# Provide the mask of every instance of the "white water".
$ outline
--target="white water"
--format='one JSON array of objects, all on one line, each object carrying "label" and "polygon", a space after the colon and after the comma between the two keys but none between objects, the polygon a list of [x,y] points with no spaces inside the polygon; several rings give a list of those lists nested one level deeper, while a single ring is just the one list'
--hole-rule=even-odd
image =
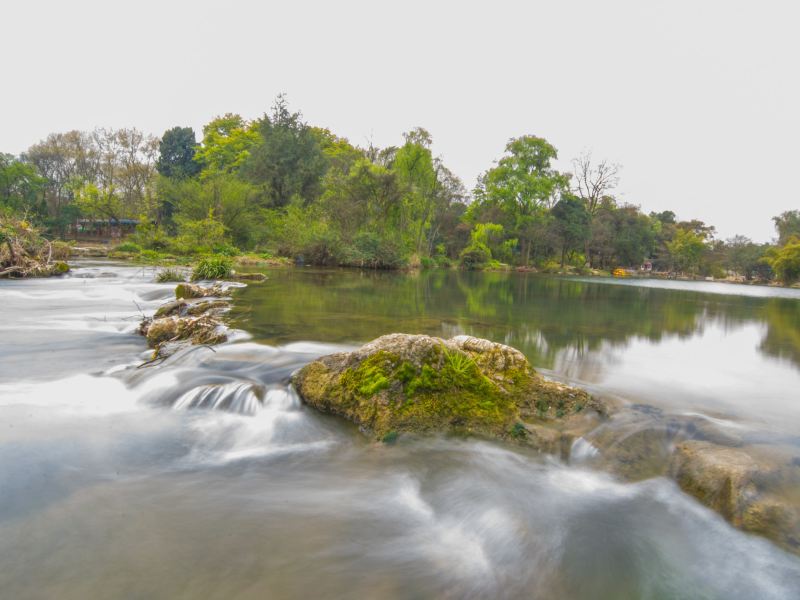
[{"label": "white water", "polygon": [[[151,283],[152,272],[105,265],[78,270],[72,279],[0,282],[0,598],[428,598],[794,598],[800,586],[800,561],[764,540],[738,532],[663,479],[625,484],[603,473],[482,442],[434,440],[385,446],[372,444],[353,427],[304,408],[286,382],[292,371],[315,356],[342,348],[308,342],[274,349],[242,340],[210,350],[194,348],[156,366],[135,369],[150,354],[134,332],[139,314],[134,301],[147,313],[171,295],[172,286]],[[579,439],[576,455],[590,458],[596,449]]]}]

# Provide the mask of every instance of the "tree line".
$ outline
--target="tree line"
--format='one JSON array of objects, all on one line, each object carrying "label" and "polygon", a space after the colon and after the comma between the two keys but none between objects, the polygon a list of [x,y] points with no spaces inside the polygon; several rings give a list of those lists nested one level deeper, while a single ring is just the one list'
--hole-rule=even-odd
[{"label": "tree line", "polygon": [[778,236],[773,244],[758,244],[741,235],[727,240],[717,239],[714,227],[697,220],[679,220],[672,211],[647,214],[614,196],[621,168],[607,161],[595,161],[589,152],[573,159],[571,173],[556,170],[557,148],[541,137],[526,135],[510,140],[503,153],[470,191],[432,150],[432,136],[421,127],[405,133],[397,146],[359,147],[326,129],[308,124],[279,95],[268,114],[250,121],[234,113],[217,117],[203,127],[201,142],[190,127],[173,127],[157,139],[134,128],[51,134],[19,156],[0,153],[0,206],[46,228],[52,236],[63,236],[80,221],[117,223],[127,219],[139,223],[126,248],[175,255],[252,252],[282,256],[312,264],[387,268],[461,265],[468,268],[531,267],[551,271],[650,267],[654,270],[693,275],[793,282],[800,278],[800,210],[788,211],[774,218]]}]

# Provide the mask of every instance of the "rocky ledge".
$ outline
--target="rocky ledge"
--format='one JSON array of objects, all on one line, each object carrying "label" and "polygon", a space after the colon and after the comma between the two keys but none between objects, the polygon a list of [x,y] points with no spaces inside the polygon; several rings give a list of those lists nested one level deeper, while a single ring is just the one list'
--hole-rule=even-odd
[{"label": "rocky ledge", "polygon": [[389,334],[381,337],[353,352],[329,355],[312,362],[294,374],[293,383],[306,403],[324,412],[339,415],[359,425],[361,430],[379,440],[392,441],[402,434],[431,432],[474,435],[517,442],[556,454],[568,453],[573,440],[593,427],[606,416],[605,406],[584,391],[547,380],[533,370],[524,355],[511,347],[468,336],[458,336],[448,340],[424,335]]},{"label": "rocky ledge", "polygon": [[227,341],[227,329],[221,319],[221,315],[228,310],[230,303],[229,298],[229,290],[218,284],[208,287],[187,283],[180,283],[175,290],[176,299],[161,306],[152,317],[145,317],[140,324],[139,333],[146,337],[149,346],[154,349],[153,359],[163,358],[175,352],[181,345],[190,344],[211,346]]}]

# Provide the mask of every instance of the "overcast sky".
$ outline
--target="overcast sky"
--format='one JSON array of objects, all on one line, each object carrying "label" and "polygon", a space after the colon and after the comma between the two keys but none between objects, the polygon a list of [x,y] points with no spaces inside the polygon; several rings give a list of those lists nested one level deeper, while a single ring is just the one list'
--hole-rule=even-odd
[{"label": "overcast sky", "polygon": [[266,111],[279,91],[313,124],[325,126],[356,144],[398,145],[402,132],[419,125],[433,134],[434,149],[471,189],[477,176],[499,157],[508,138],[530,133],[545,137],[559,149],[559,167],[569,169],[571,159],[584,150],[623,165],[618,192],[623,200],[649,210],[673,209],[680,218],[699,218],[716,225],[721,238],[741,233],[763,242],[775,236],[771,216],[800,207],[800,192],[790,183],[800,167],[800,3],[796,1],[679,0],[460,1],[271,1],[28,1],[3,3],[0,51],[4,65],[0,107],[0,151],[18,153],[55,130],[134,126],[157,135],[174,125],[190,125],[198,132],[213,116],[233,111],[253,119]]}]

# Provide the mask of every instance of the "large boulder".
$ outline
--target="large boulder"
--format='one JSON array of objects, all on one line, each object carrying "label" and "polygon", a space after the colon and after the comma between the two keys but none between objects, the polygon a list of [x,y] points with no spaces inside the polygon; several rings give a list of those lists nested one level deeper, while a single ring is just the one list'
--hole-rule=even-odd
[{"label": "large boulder", "polygon": [[716,511],[738,528],[765,536],[792,552],[800,553],[800,468],[797,463],[797,458],[774,447],[727,447],[704,441],[690,440],[678,444],[672,458],[670,470],[681,489]]},{"label": "large boulder", "polygon": [[294,374],[293,382],[304,401],[319,410],[346,418],[377,439],[388,441],[403,433],[437,432],[467,434],[518,441],[549,452],[562,453],[569,448],[573,439],[595,425],[605,414],[604,407],[584,391],[546,380],[534,371],[523,354],[511,347],[468,336],[458,336],[448,340],[424,335],[390,334],[379,338],[352,352],[329,355],[312,362]]}]

